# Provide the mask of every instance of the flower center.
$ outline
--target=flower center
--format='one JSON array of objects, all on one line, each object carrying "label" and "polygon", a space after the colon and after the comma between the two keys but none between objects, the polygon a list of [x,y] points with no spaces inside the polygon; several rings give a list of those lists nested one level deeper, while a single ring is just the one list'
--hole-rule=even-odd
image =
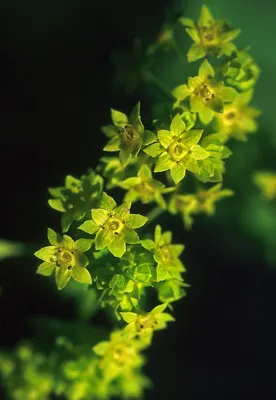
[{"label": "flower center", "polygon": [[115,234],[119,234],[122,230],[124,226],[124,222],[118,218],[114,217],[110,217],[107,221],[105,225],[111,232]]},{"label": "flower center", "polygon": [[154,191],[154,190],[149,184],[145,182],[141,182],[141,183],[135,186],[134,188],[137,193],[141,196],[145,196],[145,197],[149,196],[153,196],[155,192]]},{"label": "flower center", "polygon": [[199,93],[200,97],[206,101],[208,101],[214,98],[215,96],[215,95],[212,91],[208,86],[209,85],[205,84],[200,88],[198,95]]},{"label": "flower center", "polygon": [[204,26],[201,31],[200,34],[201,40],[203,45],[207,47],[212,47],[217,45],[218,43],[218,34],[217,29],[215,25],[208,27]]},{"label": "flower center", "polygon": [[120,366],[122,366],[126,364],[132,353],[131,348],[123,344],[118,344],[113,347],[112,356],[114,361]]},{"label": "flower center", "polygon": [[173,257],[169,248],[169,246],[165,245],[161,247],[160,248],[160,254],[162,259],[166,264],[166,262],[170,262],[171,261]]},{"label": "flower center", "polygon": [[69,268],[74,266],[75,264],[75,257],[74,252],[69,251],[62,248],[58,248],[55,254],[56,261],[55,262],[57,267],[62,267]]},{"label": "flower center", "polygon": [[137,140],[138,137],[139,139],[139,135],[136,130],[132,125],[126,125],[123,129],[121,133],[122,137],[126,144],[132,141]]},{"label": "flower center", "polygon": [[185,145],[178,141],[174,142],[169,146],[168,152],[176,161],[178,161],[184,157],[185,156],[186,156],[189,150]]}]

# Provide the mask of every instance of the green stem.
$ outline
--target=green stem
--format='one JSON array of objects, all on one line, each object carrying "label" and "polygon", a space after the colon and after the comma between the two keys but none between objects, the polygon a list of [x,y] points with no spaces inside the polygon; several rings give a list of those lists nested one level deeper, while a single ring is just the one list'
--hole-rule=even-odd
[{"label": "green stem", "polygon": [[159,206],[157,206],[153,208],[146,216],[148,219],[148,223],[152,222],[154,220],[160,215],[164,212],[164,209]]},{"label": "green stem", "polygon": [[172,44],[175,51],[179,59],[179,60],[181,63],[185,68],[186,70],[187,66],[187,62],[184,56],[184,55],[178,46],[178,45],[173,37],[172,42]]},{"label": "green stem", "polygon": [[146,82],[151,82],[155,84],[165,95],[171,97],[169,98],[173,98],[173,97],[169,89],[166,85],[164,85],[162,81],[157,78],[153,73],[145,69],[142,72],[142,74]]}]

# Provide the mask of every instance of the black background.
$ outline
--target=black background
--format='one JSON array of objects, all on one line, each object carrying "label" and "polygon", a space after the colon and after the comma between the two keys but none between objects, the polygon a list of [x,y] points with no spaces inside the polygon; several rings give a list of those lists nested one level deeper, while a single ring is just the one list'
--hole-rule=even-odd
[{"label": "black background", "polygon": [[[145,106],[149,100],[144,92],[127,95],[112,86],[114,71],[110,55],[116,49],[128,50],[137,34],[149,41],[154,37],[163,21],[169,1],[143,0],[136,3],[128,1],[112,2],[88,2],[32,3],[3,2],[1,14],[1,56],[1,114],[0,118],[1,146],[0,170],[1,174],[1,237],[38,246],[45,243],[46,226],[58,228],[59,216],[49,209],[47,188],[62,184],[65,174],[80,175],[89,167],[95,167],[105,140],[98,128],[109,121],[109,107],[129,112],[139,97]],[[212,232],[197,227],[189,234],[183,234],[182,222],[166,217],[163,223],[174,231],[176,241],[182,241],[186,244],[185,261],[188,270],[187,279],[192,286],[187,297],[175,305],[176,322],[167,330],[156,335],[152,348],[147,353],[146,373],[154,380],[155,389],[146,393],[146,399],[197,399],[206,398],[217,399],[248,398],[258,395],[265,399],[275,398],[275,324],[275,273],[266,268],[262,259],[246,259],[234,257],[219,250],[212,241]],[[58,316],[69,320],[73,318],[70,302],[60,301],[55,292],[34,274],[36,260],[26,257],[20,260],[9,260],[0,265],[2,293],[0,309],[2,346],[12,346],[20,339],[30,335],[25,321],[34,314]],[[231,235],[221,231],[225,241],[231,240]]]}]

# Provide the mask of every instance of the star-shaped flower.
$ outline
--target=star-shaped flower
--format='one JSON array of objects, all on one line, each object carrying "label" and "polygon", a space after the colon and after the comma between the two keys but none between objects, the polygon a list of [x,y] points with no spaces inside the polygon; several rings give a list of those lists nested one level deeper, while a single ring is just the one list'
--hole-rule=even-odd
[{"label": "star-shaped flower", "polygon": [[188,59],[188,62],[192,62],[204,57],[208,54],[212,54],[218,57],[224,54],[228,56],[232,54],[236,50],[236,46],[231,41],[239,35],[241,29],[233,29],[229,24],[229,23],[223,20],[215,20],[207,6],[203,5],[201,9],[200,16],[196,23],[192,20],[188,18],[180,18],[180,22],[184,25],[188,34],[195,42],[189,50],[187,55]]},{"label": "star-shaped flower", "polygon": [[79,228],[85,232],[92,234],[96,233],[95,242],[96,250],[100,250],[106,247],[116,257],[122,257],[126,250],[126,243],[133,244],[139,243],[139,237],[134,229],[140,228],[147,222],[147,218],[138,214],[130,214],[130,209],[131,203],[125,202],[121,205],[117,207],[115,200],[104,192],[100,206],[98,209],[92,209],[91,213],[92,217],[92,220],[85,221]]},{"label": "star-shaped flower", "polygon": [[82,253],[89,250],[93,241],[90,239],[78,239],[75,243],[72,238],[66,235],[62,237],[50,228],[48,228],[48,238],[51,245],[42,248],[35,253],[35,256],[44,261],[37,269],[38,274],[46,276],[50,276],[55,269],[55,277],[58,289],[60,290],[64,288],[72,277],[72,278],[81,283],[86,283],[91,284],[92,282],[91,276],[89,272],[86,268],[89,262],[85,255]]},{"label": "star-shaped flower", "polygon": [[254,174],[254,181],[265,197],[270,200],[275,199],[276,199],[276,174],[275,172],[265,171],[263,172],[259,171]]},{"label": "star-shaped flower", "polygon": [[153,252],[154,259],[157,263],[157,282],[172,278],[173,277],[182,281],[181,272],[185,272],[185,268],[179,258],[180,255],[184,249],[184,245],[178,244],[171,244],[172,239],[172,235],[170,231],[164,232],[162,235],[161,227],[157,224],[155,231],[154,241],[147,239],[141,241],[141,245],[146,249]]},{"label": "star-shaped flower", "polygon": [[154,201],[159,204],[162,208],[166,208],[166,204],[162,195],[163,194],[168,193],[174,190],[174,188],[166,188],[164,184],[161,182],[152,178],[152,174],[150,168],[145,164],[141,166],[138,172],[138,176],[128,178],[123,181],[117,184],[124,189],[128,190],[125,197],[125,201],[134,202],[140,200],[144,204],[150,203]]},{"label": "star-shaped flower", "polygon": [[201,160],[208,157],[209,153],[201,147],[198,143],[201,137],[203,130],[196,130],[186,131],[186,126],[178,113],[173,119],[170,126],[170,131],[166,130],[159,130],[157,133],[159,143],[155,143],[146,148],[144,151],[153,157],[158,157],[154,170],[154,172],[161,172],[170,170],[171,176],[173,180],[177,185],[185,176],[187,169],[193,173],[199,173],[199,168],[197,160]]},{"label": "star-shaped flower", "polygon": [[214,79],[215,71],[207,60],[204,60],[199,69],[198,76],[188,78],[188,85],[184,84],[177,87],[171,92],[177,100],[173,107],[178,107],[181,103],[189,97],[190,99],[190,107],[192,112],[198,113],[200,119],[203,124],[208,125],[212,120],[215,113],[222,113],[224,108],[224,103],[231,102],[236,98],[237,94],[236,90],[234,88],[225,86],[222,81],[219,82]]},{"label": "star-shaped flower", "polygon": [[189,229],[191,228],[193,221],[192,216],[197,214],[204,213],[208,215],[213,215],[215,211],[215,203],[219,200],[223,198],[228,197],[233,195],[233,191],[226,189],[221,189],[222,185],[220,183],[206,190],[201,190],[194,194],[186,194],[182,195],[178,194],[173,197],[169,206],[170,211],[174,214],[178,213],[182,214],[183,220],[186,228]]},{"label": "star-shaped flower", "polygon": [[117,110],[111,109],[111,117],[114,125],[111,125],[102,127],[102,131],[111,139],[104,148],[105,151],[110,152],[119,151],[119,156],[122,166],[126,166],[132,157],[136,157],[143,145],[148,145],[157,139],[151,131],[145,130],[141,120],[140,111],[140,103],[138,103],[132,111],[129,117],[125,114]]},{"label": "star-shaped flower", "polygon": [[161,330],[166,328],[168,322],[174,321],[174,318],[169,314],[164,312],[168,304],[163,304],[156,307],[151,311],[147,313],[141,314],[130,312],[122,312],[120,313],[124,321],[128,323],[124,330],[130,338],[137,337],[147,344],[150,344],[153,334],[154,330]]},{"label": "star-shaped flower", "polygon": [[238,140],[243,141],[247,141],[247,134],[254,133],[257,129],[257,124],[255,118],[260,115],[260,111],[255,108],[248,106],[248,104],[252,98],[253,94],[252,90],[240,93],[236,99],[232,104],[226,105],[222,114],[216,114],[216,118],[218,125],[218,129],[221,134],[226,134],[228,138],[232,137]]}]

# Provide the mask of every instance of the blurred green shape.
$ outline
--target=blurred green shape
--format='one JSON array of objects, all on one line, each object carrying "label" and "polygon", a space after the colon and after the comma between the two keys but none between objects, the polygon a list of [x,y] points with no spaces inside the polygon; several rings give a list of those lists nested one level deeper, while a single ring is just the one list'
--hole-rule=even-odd
[{"label": "blurred green shape", "polygon": [[26,249],[24,245],[20,243],[8,241],[4,239],[0,239],[0,261],[4,260],[9,258],[22,256],[25,253]]}]

